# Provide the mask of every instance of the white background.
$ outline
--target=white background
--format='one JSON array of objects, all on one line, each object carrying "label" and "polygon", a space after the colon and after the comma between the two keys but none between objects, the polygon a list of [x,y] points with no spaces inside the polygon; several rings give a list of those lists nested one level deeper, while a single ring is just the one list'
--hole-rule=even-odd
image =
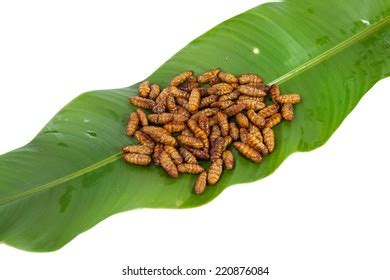
[{"label": "white background", "polygon": [[[312,152],[295,154],[289,157],[273,175],[258,182],[230,188],[211,203],[200,208],[185,210],[139,210],[119,214],[106,220],[79,236],[62,249],[52,253],[29,253],[0,244],[0,279],[132,279],[120,275],[123,266],[173,266],[213,268],[220,265],[241,265],[270,266],[270,276],[256,279],[390,279],[390,229],[389,225],[390,195],[388,174],[390,157],[388,119],[390,79],[386,79],[375,85],[343,123],[326,145]],[[79,94],[93,89],[118,88],[130,85],[143,79],[188,42],[220,22],[260,3],[261,1],[239,1],[145,1],[8,1],[0,0],[0,154],[21,146],[28,142],[59,109]],[[207,279],[183,277],[179,279]]]}]

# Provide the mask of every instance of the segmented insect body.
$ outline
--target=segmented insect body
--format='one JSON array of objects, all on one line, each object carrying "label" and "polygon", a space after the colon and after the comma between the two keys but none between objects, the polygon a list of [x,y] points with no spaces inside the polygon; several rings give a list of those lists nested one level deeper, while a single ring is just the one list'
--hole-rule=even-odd
[{"label": "segmented insect body", "polygon": [[193,72],[191,71],[185,71],[181,73],[173,78],[170,83],[170,86],[174,86],[177,87],[184,82],[191,76],[192,76]]},{"label": "segmented insect body", "polygon": [[219,108],[223,110],[235,104],[233,101],[229,100],[224,100],[226,101],[218,101],[211,104],[210,107],[212,107]]},{"label": "segmented insect body", "polygon": [[281,112],[283,119],[284,119],[288,121],[294,120],[292,119],[294,118],[293,105],[290,103],[286,103],[282,105]]},{"label": "segmented insect body", "polygon": [[221,136],[221,132],[220,129],[218,125],[213,125],[211,129],[210,135],[209,138],[211,144],[219,137]]},{"label": "segmented insect body", "polygon": [[208,108],[204,109],[200,111],[199,111],[191,116],[191,119],[198,120],[200,116],[200,115],[204,114],[208,117],[215,115],[219,110],[218,108]]},{"label": "segmented insect body", "polygon": [[261,153],[263,156],[268,154],[268,149],[265,144],[261,141],[255,136],[249,133],[246,135],[246,139],[245,143],[249,145]]},{"label": "segmented insect body", "polygon": [[208,93],[211,94],[222,95],[230,93],[233,91],[233,87],[230,84],[226,83],[218,83],[213,85],[209,88],[208,89]]},{"label": "segmented insect body", "polygon": [[208,71],[204,73],[199,76],[198,77],[198,82],[202,84],[207,83],[208,83],[213,80],[217,76],[220,71],[220,69],[214,69],[209,71]]},{"label": "segmented insect body", "polygon": [[262,132],[263,136],[265,145],[267,146],[268,150],[270,153],[273,152],[273,151],[275,147],[275,143],[274,132],[271,128],[267,127],[262,130]]},{"label": "segmented insect body", "polygon": [[142,126],[148,126],[148,119],[146,115],[141,109],[137,109],[136,112],[138,116],[140,122]]},{"label": "segmented insect body", "polygon": [[197,149],[199,149],[203,148],[203,144],[201,140],[197,138],[183,135],[181,135],[177,137],[177,140],[184,145]]},{"label": "segmented insect body", "polygon": [[137,129],[139,123],[139,119],[137,114],[136,112],[132,112],[130,115],[130,116],[127,127],[127,134],[128,136],[132,136],[135,132]]},{"label": "segmented insect body", "polygon": [[182,84],[179,88],[184,91],[190,92],[199,85],[197,81],[197,78],[193,76],[190,76],[185,84]]},{"label": "segmented insect body", "polygon": [[177,104],[185,108],[188,106],[188,100],[184,98],[177,98],[175,99]]},{"label": "segmented insect body", "polygon": [[161,102],[162,103],[157,103],[154,107],[153,105],[152,112],[156,114],[157,114],[165,112],[166,108],[165,104]]},{"label": "segmented insect body", "polygon": [[241,74],[238,79],[240,84],[249,84],[247,83],[260,84],[261,86],[262,82],[262,78],[259,76],[255,74]]},{"label": "segmented insect body", "polygon": [[159,161],[159,162],[161,166],[166,172],[170,177],[178,177],[178,171],[176,166],[166,151],[163,150],[160,154]]},{"label": "segmented insect body", "polygon": [[173,121],[176,122],[185,122],[189,119],[191,115],[189,111],[183,107],[178,107],[176,112],[177,113],[173,114]]},{"label": "segmented insect body", "polygon": [[207,136],[210,134],[210,129],[209,120],[207,116],[203,114],[199,117],[198,123],[200,128],[205,132]]},{"label": "segmented insect body", "polygon": [[225,115],[226,114],[229,117],[233,116],[239,113],[246,108],[245,107],[245,106],[246,105],[238,103],[240,104],[236,104],[231,106],[227,108],[223,111]]},{"label": "segmented insect body", "polygon": [[225,169],[230,170],[234,168],[235,160],[234,162],[234,157],[232,152],[228,150],[225,150],[222,155],[222,157]]},{"label": "segmented insect body", "polygon": [[208,95],[210,96],[203,97],[200,101],[199,109],[200,108],[204,108],[208,106],[214,102],[216,102],[218,99],[218,95]]},{"label": "segmented insect body", "polygon": [[146,126],[146,127],[141,128],[141,131],[145,133],[151,137],[154,141],[164,144],[172,146],[176,146],[177,144],[176,139],[170,135],[168,131],[167,131],[163,128],[150,126]]},{"label": "segmented insect body", "polygon": [[239,99],[240,93],[240,92],[236,90],[235,90],[230,93],[220,96],[219,97],[218,101],[222,102],[220,101],[232,100],[232,101],[237,99],[238,97]]},{"label": "segmented insect body", "polygon": [[171,113],[162,113],[160,114],[152,114],[148,115],[148,119],[151,123],[158,124],[165,124],[171,122],[173,119],[173,114]]},{"label": "segmented insect body", "polygon": [[221,112],[217,112],[217,114],[216,114],[219,124],[221,130],[221,134],[224,136],[227,136],[229,133],[229,125],[227,115]]},{"label": "segmented insect body", "polygon": [[219,122],[217,116],[211,116],[213,117],[209,117],[209,125],[212,126],[217,125]]},{"label": "segmented insect body", "polygon": [[224,137],[224,150],[228,148],[227,147],[231,144],[233,140],[231,136],[229,135],[228,135]]},{"label": "segmented insect body", "polygon": [[127,153],[123,155],[123,158],[129,163],[139,165],[148,165],[151,161],[151,160],[150,156],[142,154],[131,153]]},{"label": "segmented insect body", "polygon": [[223,169],[223,163],[222,159],[218,159],[214,161],[213,161],[209,169],[207,179],[208,184],[213,185],[217,183],[222,173]]},{"label": "segmented insect body", "polygon": [[194,186],[194,192],[197,194],[201,194],[205,191],[207,180],[207,172],[203,171],[205,172],[200,173],[199,176],[198,176]]},{"label": "segmented insect body", "polygon": [[219,158],[221,158],[222,154],[225,149],[225,141],[224,137],[218,137],[213,143],[212,148],[211,146],[210,157],[212,161],[216,160]]},{"label": "segmented insect body", "polygon": [[155,145],[153,140],[146,134],[140,131],[136,131],[134,134],[135,138],[143,145],[147,146],[153,149]]},{"label": "segmented insect body", "polygon": [[185,136],[194,137],[195,137],[191,130],[187,127],[182,131],[181,135]]},{"label": "segmented insect body", "polygon": [[189,111],[192,112],[194,112],[198,110],[200,104],[201,94],[200,96],[200,91],[196,88],[194,88],[191,92],[191,94],[189,98],[188,106],[187,106]]},{"label": "segmented insect body", "polygon": [[233,143],[234,147],[244,156],[254,162],[259,163],[262,161],[262,157],[260,153],[260,152],[257,151],[249,146],[249,145],[242,142],[237,141]]},{"label": "segmented insect body", "polygon": [[123,152],[128,153],[142,154],[149,155],[153,152],[153,149],[151,147],[144,145],[127,145],[129,146],[124,146],[122,149]]},{"label": "segmented insect body", "polygon": [[253,135],[258,138],[262,143],[263,141],[263,139],[260,129],[256,126],[252,124],[250,124],[249,127],[249,133]]},{"label": "segmented insect body", "polygon": [[183,163],[183,159],[181,155],[177,149],[171,146],[164,146],[164,149],[168,154],[172,160],[176,165]]},{"label": "segmented insect body", "polygon": [[149,95],[149,99],[154,100],[157,98],[160,93],[160,86],[156,84],[152,84],[151,87],[151,89]]},{"label": "segmented insect body", "polygon": [[185,148],[180,146],[179,151],[183,158],[186,163],[197,164],[198,164],[196,157],[189,151]]},{"label": "segmented insect body", "polygon": [[220,80],[226,83],[232,84],[233,83],[238,83],[238,79],[232,74],[230,73],[224,72],[220,71],[222,72],[219,72],[218,76]]},{"label": "segmented insect body", "polygon": [[248,110],[247,112],[247,116],[252,123],[258,127],[261,128],[265,126],[265,119],[257,115],[255,111],[253,110]]},{"label": "segmented insect body", "polygon": [[235,115],[235,119],[238,124],[241,128],[248,128],[249,126],[249,121],[247,117],[242,113],[237,113],[239,114]]},{"label": "segmented insect body", "polygon": [[180,132],[184,130],[185,128],[185,124],[182,122],[172,122],[165,124],[164,127],[168,132],[173,133]]},{"label": "segmented insect body", "polygon": [[159,94],[155,100],[156,104],[164,104],[165,106],[167,96],[171,94],[171,90],[170,92],[169,88],[166,88],[162,90],[160,94]]},{"label": "segmented insect body", "polygon": [[262,101],[250,99],[242,99],[237,102],[238,103],[243,105],[245,109],[250,110],[258,111],[262,109],[266,106]]},{"label": "segmented insect body", "polygon": [[201,166],[197,164],[185,163],[177,165],[177,168],[180,173],[184,173],[197,174],[202,173],[204,170],[205,169]]},{"label": "segmented insect body", "polygon": [[148,97],[151,90],[149,81],[145,81],[143,82],[139,85],[138,91],[139,95],[140,96],[144,98],[147,98]]},{"label": "segmented insect body", "polygon": [[248,96],[255,97],[261,97],[266,96],[266,93],[260,89],[252,87],[245,85],[240,85],[238,88],[238,90],[239,92]]},{"label": "segmented insect body", "polygon": [[237,126],[234,122],[230,122],[229,125],[229,134],[232,138],[233,140],[237,140],[239,137],[239,130]]},{"label": "segmented insect body", "polygon": [[276,101],[279,103],[283,104],[287,103],[296,104],[300,102],[301,100],[301,96],[299,94],[293,93],[294,94],[281,95],[277,97],[276,96]]},{"label": "segmented insect body", "polygon": [[153,154],[153,158],[154,164],[158,166],[159,164],[160,166],[160,155],[163,150],[164,152],[164,148],[163,144],[157,143],[154,147]]},{"label": "segmented insect body", "polygon": [[276,84],[274,84],[270,86],[269,90],[271,97],[274,103],[275,101],[276,103],[277,98],[281,95],[280,92],[279,86]]},{"label": "segmented insect body", "polygon": [[271,128],[275,126],[281,122],[282,118],[281,114],[277,113],[273,115],[266,119],[266,123],[265,126]]},{"label": "segmented insect body", "polygon": [[260,116],[263,118],[267,118],[277,113],[279,109],[279,105],[277,104],[272,104],[259,111],[258,114]]},{"label": "segmented insect body", "polygon": [[135,106],[138,107],[147,109],[151,109],[156,105],[155,101],[141,97],[137,96],[134,96],[130,98],[131,103]]},{"label": "segmented insect body", "polygon": [[181,90],[178,88],[174,86],[170,86],[167,90],[168,94],[172,94],[171,95],[176,98],[181,98],[188,99],[190,95],[188,92]]},{"label": "segmented insect body", "polygon": [[177,111],[177,107],[175,99],[173,96],[174,95],[169,94],[166,99],[166,107],[170,113],[175,113]]},{"label": "segmented insect body", "polygon": [[[195,137],[201,140],[203,144],[203,147],[207,149],[209,148],[209,141],[206,132],[201,129],[196,121],[190,119],[187,123],[192,132],[194,133]],[[196,148],[195,146],[194,148]]]},{"label": "segmented insect body", "polygon": [[188,150],[198,159],[203,160],[207,160],[209,159],[209,155],[208,150],[203,149],[201,150],[202,149],[197,149],[188,147]]}]

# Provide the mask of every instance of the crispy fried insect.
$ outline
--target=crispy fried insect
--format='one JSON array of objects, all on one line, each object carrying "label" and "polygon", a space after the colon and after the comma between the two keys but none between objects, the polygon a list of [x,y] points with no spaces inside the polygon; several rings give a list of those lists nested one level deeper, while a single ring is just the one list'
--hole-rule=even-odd
[{"label": "crispy fried insect", "polygon": [[253,135],[258,138],[262,143],[263,141],[263,137],[259,128],[256,126],[252,124],[250,124],[249,127],[249,133]]},{"label": "crispy fried insect", "polygon": [[173,114],[173,121],[176,122],[185,122],[190,118],[189,114],[185,113],[188,112],[183,107],[179,107],[177,113]]},{"label": "crispy fried insect", "polygon": [[130,115],[130,116],[127,127],[127,134],[128,136],[132,136],[135,132],[137,129],[139,122],[139,118],[136,112],[132,112]]},{"label": "crispy fried insect", "polygon": [[271,128],[275,127],[276,125],[280,123],[282,119],[282,115],[278,113],[275,114],[266,119],[266,121],[265,126]]},{"label": "crispy fried insect", "polygon": [[254,162],[259,163],[262,161],[262,157],[260,153],[260,152],[257,151],[249,146],[249,145],[242,142],[237,141],[233,143],[233,146],[244,156]]},{"label": "crispy fried insect", "polygon": [[229,170],[233,169],[235,163],[233,153],[231,151],[227,150],[225,150],[222,155],[222,157],[225,169]]},{"label": "crispy fried insect", "polygon": [[283,95],[276,97],[276,101],[282,104],[288,103],[295,104],[299,103],[301,100],[301,96],[299,94],[295,93],[291,94]]},{"label": "crispy fried insect", "polygon": [[180,132],[184,130],[185,128],[185,124],[182,122],[172,122],[165,124],[164,127],[167,131],[171,133]]},{"label": "crispy fried insect", "polygon": [[284,119],[288,121],[294,120],[292,119],[294,118],[293,105],[290,103],[286,103],[282,105],[281,112],[283,119]]},{"label": "crispy fried insect", "polygon": [[175,113],[177,110],[176,102],[174,97],[171,94],[167,96],[166,101],[166,107],[170,113]]},{"label": "crispy fried insect", "polygon": [[235,119],[238,124],[241,128],[248,128],[249,126],[249,121],[247,117],[242,113],[237,113],[239,114],[235,115]]},{"label": "crispy fried insect", "polygon": [[255,111],[253,110],[248,110],[247,112],[247,116],[251,122],[257,126],[257,127],[261,128],[265,126],[265,119],[257,115]]},{"label": "crispy fried insect", "polygon": [[193,137],[182,135],[181,135],[177,137],[177,140],[184,145],[189,146],[187,147],[192,147],[196,149],[200,149],[204,146],[202,141],[200,139]]},{"label": "crispy fried insect", "polygon": [[218,137],[213,143],[212,148],[211,146],[210,156],[211,160],[215,161],[216,160],[219,158],[221,158],[222,154],[225,149],[225,141],[224,137]]},{"label": "crispy fried insect", "polygon": [[268,150],[270,153],[273,152],[273,151],[275,147],[275,143],[274,132],[272,129],[272,128],[267,127],[263,129],[262,132],[264,140],[264,144],[267,146]]},{"label": "crispy fried insect", "polygon": [[166,106],[165,107],[164,103],[160,102],[162,103],[157,103],[154,107],[153,105],[152,111],[153,113],[158,114],[165,112]]},{"label": "crispy fried insect", "polygon": [[199,109],[200,108],[204,108],[208,106],[214,102],[216,102],[218,100],[218,96],[216,95],[208,95],[210,96],[203,97],[200,101]]},{"label": "crispy fried insect", "polygon": [[250,110],[258,111],[262,109],[266,106],[262,101],[250,99],[240,99],[242,100],[238,100],[237,104],[241,104],[243,105],[245,109]]},{"label": "crispy fried insect", "polygon": [[178,171],[176,166],[169,155],[168,154],[164,149],[160,154],[159,160],[160,164],[170,177],[178,177]]},{"label": "crispy fried insect", "polygon": [[136,112],[138,116],[140,122],[142,126],[148,126],[148,119],[146,115],[141,109],[137,109]]},{"label": "crispy fried insect", "polygon": [[183,83],[184,82],[191,76],[192,76],[193,72],[191,71],[185,71],[181,73],[173,78],[170,83],[170,86],[174,86],[176,87]]},{"label": "crispy fried insect", "polygon": [[223,163],[222,159],[218,159],[214,161],[213,161],[209,169],[207,179],[208,184],[213,185],[217,183],[222,173],[223,169]]},{"label": "crispy fried insect", "polygon": [[162,113],[160,114],[150,114],[148,115],[148,119],[151,123],[156,124],[165,124],[171,122],[173,119],[173,114],[171,113]]},{"label": "crispy fried insect", "polygon": [[200,111],[199,111],[191,116],[191,119],[193,119],[197,121],[198,120],[200,115],[204,114],[208,117],[215,115],[219,110],[218,108],[207,108],[205,109],[204,109]]},{"label": "crispy fried insect", "polygon": [[261,97],[266,96],[266,93],[260,89],[252,87],[245,85],[240,85],[238,88],[238,90],[239,92],[248,96],[255,97]]},{"label": "crispy fried insect", "polygon": [[250,146],[260,152],[263,156],[268,154],[268,149],[266,146],[260,139],[253,135],[249,133],[247,133],[244,138],[245,140],[244,142],[242,139],[242,141]]},{"label": "crispy fried insect", "polygon": [[138,92],[140,97],[148,98],[146,97],[148,97],[151,90],[149,81],[144,81],[139,85]]},{"label": "crispy fried insect", "polygon": [[274,102],[276,102],[276,99],[281,95],[280,92],[279,86],[276,84],[274,84],[270,86],[269,91],[270,94],[273,101]]},{"label": "crispy fried insect", "polygon": [[245,109],[245,105],[241,104],[237,104],[233,105],[225,109],[223,112],[225,114],[229,117],[233,116],[239,113],[243,110]]},{"label": "crispy fried insect", "polygon": [[209,120],[209,124],[210,126],[214,126],[214,125],[218,124],[219,121],[218,120],[217,116],[213,115],[215,116],[210,117]]},{"label": "crispy fried insect", "polygon": [[172,160],[176,165],[179,164],[183,163],[183,159],[181,155],[177,149],[171,146],[169,146],[165,145],[164,147],[165,153],[166,151]]},{"label": "crispy fried insect", "polygon": [[198,164],[196,158],[190,151],[183,147],[181,147],[180,146],[179,151],[183,158],[186,163],[197,164]]},{"label": "crispy fried insect", "polygon": [[239,84],[240,83],[231,83],[231,87],[232,86],[234,90],[238,88]]},{"label": "crispy fried insect", "polygon": [[153,149],[153,148],[155,145],[153,140],[146,134],[140,131],[136,131],[134,134],[135,138],[143,145],[147,146]]},{"label": "crispy fried insect", "polygon": [[201,173],[200,172],[199,176],[198,176],[194,186],[194,192],[197,194],[201,194],[205,191],[207,180],[207,172],[205,171]]},{"label": "crispy fried insect", "polygon": [[238,79],[232,74],[231,73],[223,72],[222,71],[218,73],[218,76],[220,80],[226,83],[232,84],[233,83],[238,83]]},{"label": "crispy fried insect", "polygon": [[159,127],[151,126],[148,126],[141,128],[141,131],[145,133],[151,137],[154,141],[164,144],[172,146],[176,146],[177,144],[176,139],[170,135],[168,131],[163,128]]},{"label": "crispy fried insect", "polygon": [[209,88],[208,89],[208,94],[211,94],[222,95],[230,93],[233,91],[233,87],[230,84],[226,83],[218,83],[213,85]]},{"label": "crispy fried insect", "polygon": [[259,76],[255,74],[241,74],[238,79],[240,84],[246,84],[251,83],[258,84],[262,84],[262,78]]},{"label": "crispy fried insect", "polygon": [[204,170],[205,169],[201,166],[197,164],[185,163],[181,163],[183,164],[178,164],[177,168],[180,173],[198,174],[203,172]]},{"label": "crispy fried insect", "polygon": [[209,154],[208,150],[204,149],[197,149],[188,147],[188,150],[197,158],[203,160],[208,160],[209,158]]},{"label": "crispy fried insect", "polygon": [[163,150],[164,152],[164,145],[159,143],[158,143],[154,146],[153,153],[153,161],[155,165],[160,165],[160,155]]},{"label": "crispy fried insect", "polygon": [[139,165],[148,165],[151,161],[151,157],[148,155],[133,153],[126,153],[128,154],[124,154],[123,157],[128,163]]},{"label": "crispy fried insect", "polygon": [[221,102],[227,100],[232,100],[232,101],[237,99],[237,97],[238,99],[241,93],[237,90],[235,90],[230,93],[220,96],[218,100],[219,101]]},{"label": "crispy fried insect", "polygon": [[176,98],[182,98],[187,99],[189,98],[190,94],[185,91],[181,90],[178,88],[174,86],[170,86],[167,90],[168,93],[172,95]]},{"label": "crispy fried insect", "polygon": [[222,101],[212,102],[214,103],[210,104],[210,107],[213,107],[222,109],[222,110],[227,108],[233,105],[234,103],[233,101],[229,100],[224,100],[226,101]]},{"label": "crispy fried insect", "polygon": [[218,68],[216,69],[215,69],[208,71],[204,73],[199,76],[198,77],[198,82],[202,84],[207,83],[208,83],[217,76],[220,71],[220,69]]},{"label": "crispy fried insect", "polygon": [[231,144],[233,140],[231,136],[229,135],[228,135],[224,137],[224,150],[228,148],[227,147]]},{"label": "crispy fried insect", "polygon": [[165,106],[167,96],[171,94],[171,92],[167,89],[169,88],[165,88],[165,90],[164,88],[158,96],[157,96],[155,100],[156,104],[164,104]]},{"label": "crispy fried insect", "polygon": [[199,85],[197,81],[197,78],[193,76],[190,76],[185,84],[180,85],[180,89],[187,92],[190,92]]},{"label": "crispy fried insect", "polygon": [[258,114],[260,116],[263,118],[267,118],[277,113],[279,109],[279,105],[275,103],[276,104],[272,104],[259,111]]},{"label": "crispy fried insect", "polygon": [[130,98],[131,103],[135,106],[138,107],[147,109],[151,109],[156,105],[155,101],[141,97],[137,96],[134,96]]},{"label": "crispy fried insect", "polygon": [[184,98],[176,98],[176,103],[181,106],[186,108],[188,104],[188,100]]},{"label": "crispy fried insect", "polygon": [[230,122],[229,125],[229,134],[232,138],[233,140],[237,140],[239,137],[239,130],[237,126],[234,122]]},{"label": "crispy fried insect", "polygon": [[221,112],[217,112],[217,114],[216,114],[219,124],[221,130],[221,134],[224,136],[227,136],[229,133],[229,125],[227,115]]},{"label": "crispy fried insect", "polygon": [[[196,138],[198,138],[203,143],[203,147],[207,149],[209,148],[209,141],[206,132],[201,129],[196,121],[191,119],[187,121],[188,126],[194,134]],[[195,147],[193,148],[198,148],[196,147]]]},{"label": "crispy fried insect", "polygon": [[200,103],[200,101],[201,97],[199,89],[195,88],[191,91],[191,93],[189,99],[188,106],[187,106],[189,111],[193,113],[194,112],[198,110]]},{"label": "crispy fried insect", "polygon": [[193,137],[195,137],[191,130],[187,127],[182,131],[181,135]]},{"label": "crispy fried insect", "polygon": [[220,127],[217,125],[213,125],[211,131],[209,139],[211,144],[219,137],[221,136],[221,134]]},{"label": "crispy fried insect", "polygon": [[149,99],[155,100],[158,96],[160,93],[160,86],[156,84],[152,84],[151,87],[151,89],[149,95]]},{"label": "crispy fried insect", "polygon": [[210,129],[209,120],[207,116],[203,114],[201,115],[200,116],[198,122],[200,128],[205,132],[207,136],[210,134]]},{"label": "crispy fried insect", "polygon": [[127,145],[122,148],[122,151],[125,153],[130,153],[141,154],[150,155],[153,151],[154,150],[150,147],[145,145]]}]

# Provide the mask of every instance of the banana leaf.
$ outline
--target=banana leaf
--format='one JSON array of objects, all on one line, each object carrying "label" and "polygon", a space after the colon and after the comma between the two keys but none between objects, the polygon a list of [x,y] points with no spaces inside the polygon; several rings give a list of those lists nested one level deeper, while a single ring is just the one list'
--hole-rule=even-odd
[{"label": "banana leaf", "polygon": [[121,158],[121,146],[134,142],[124,134],[129,114],[135,109],[128,101],[129,97],[137,94],[137,84],[126,88],[94,91],[82,94],[59,111],[29,144],[25,146],[0,156],[0,242],[28,251],[51,251],[60,248],[76,236],[112,214],[138,208],[184,208],[200,206],[211,201],[229,186],[240,183],[256,181],[270,174],[291,154],[298,151],[309,151],[323,145],[369,89],[378,81],[390,74],[390,2],[386,0],[356,1],[351,0],[307,1],[293,0],[279,3],[268,3],[254,8],[224,22],[192,41],[146,79],[165,87],[169,80],[180,71],[191,69],[197,74],[215,67],[237,74],[254,72],[261,75],[268,84],[279,83],[283,92],[299,92],[304,100],[296,108],[294,122],[284,122],[276,128],[276,150],[259,165],[251,162],[235,153],[237,164],[233,171],[225,172],[217,185],[209,187],[203,195],[195,195],[192,191],[195,176],[182,175],[177,179],[169,178],[161,168],[128,165]]}]

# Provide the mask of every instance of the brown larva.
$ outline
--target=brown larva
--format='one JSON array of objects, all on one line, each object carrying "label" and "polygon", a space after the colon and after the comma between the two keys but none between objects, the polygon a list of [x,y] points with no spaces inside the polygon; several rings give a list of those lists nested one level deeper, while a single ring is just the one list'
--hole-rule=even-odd
[{"label": "brown larva", "polygon": [[173,78],[170,83],[170,86],[174,86],[176,87],[180,85],[180,84],[184,82],[191,76],[192,76],[193,72],[191,71],[184,71]]},{"label": "brown larva", "polygon": [[148,165],[151,161],[151,157],[148,155],[132,153],[127,153],[123,155],[123,158],[129,163],[139,165]]},{"label": "brown larva", "polygon": [[221,175],[223,170],[223,163],[222,159],[218,159],[214,161],[213,161],[208,171],[208,173],[207,180],[208,184],[213,185],[217,183],[220,178]]},{"label": "brown larva", "polygon": [[140,97],[146,98],[148,97],[151,90],[149,81],[145,81],[143,82],[139,85],[138,92]]},{"label": "brown larva", "polygon": [[127,127],[127,134],[128,136],[132,136],[135,132],[137,129],[139,122],[139,118],[136,112],[132,112],[130,115],[130,116]]}]

